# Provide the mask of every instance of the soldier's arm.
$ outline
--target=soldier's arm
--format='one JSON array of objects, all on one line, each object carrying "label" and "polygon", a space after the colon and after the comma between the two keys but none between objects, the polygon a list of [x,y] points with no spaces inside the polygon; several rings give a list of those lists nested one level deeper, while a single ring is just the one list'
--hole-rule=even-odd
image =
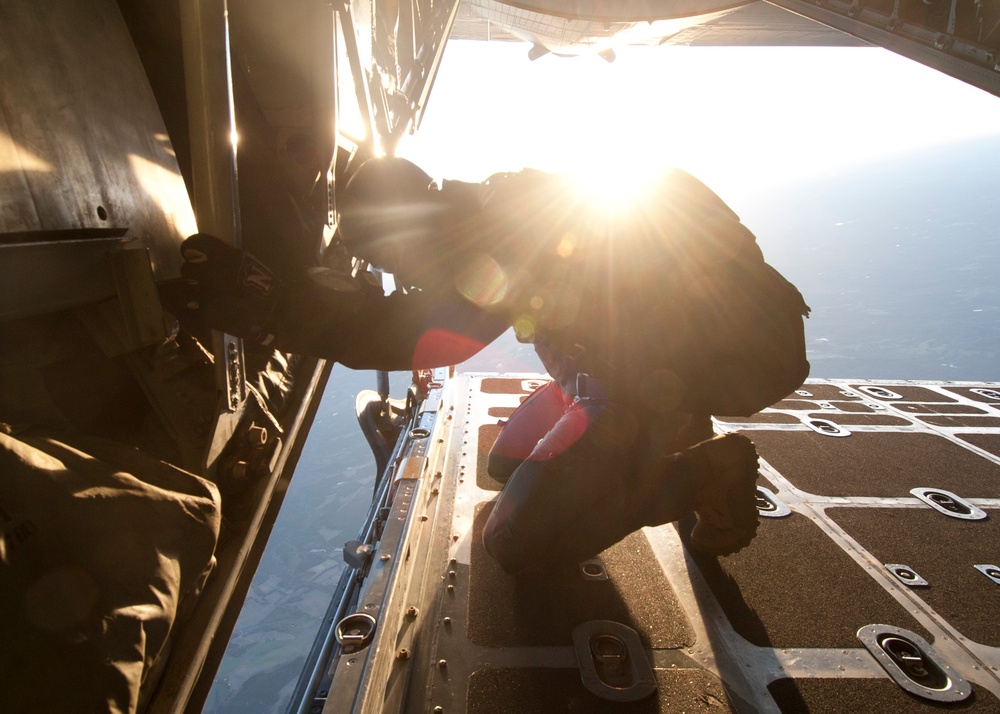
[{"label": "soldier's arm", "polygon": [[381,286],[360,278],[341,277],[333,281],[320,268],[293,281],[282,281],[257,259],[208,235],[195,235],[182,245],[184,290],[172,307],[182,321],[196,327],[212,327],[274,349],[333,360],[355,369],[398,370],[422,369],[455,364],[472,356],[508,328],[504,317],[485,311],[466,301],[453,289],[384,294]]}]

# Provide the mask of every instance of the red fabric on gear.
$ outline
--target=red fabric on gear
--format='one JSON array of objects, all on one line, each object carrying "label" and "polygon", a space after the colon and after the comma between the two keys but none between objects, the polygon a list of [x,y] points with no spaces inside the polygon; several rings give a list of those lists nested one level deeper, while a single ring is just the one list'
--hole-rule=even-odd
[{"label": "red fabric on gear", "polygon": [[470,358],[484,348],[485,344],[472,338],[443,329],[433,328],[422,334],[414,347],[411,367],[415,370],[446,366],[460,363]]},{"label": "red fabric on gear", "polygon": [[533,461],[548,461],[562,454],[580,439],[587,430],[590,420],[589,416],[578,404],[574,403],[569,407],[564,415],[555,425],[538,443],[528,458]]}]

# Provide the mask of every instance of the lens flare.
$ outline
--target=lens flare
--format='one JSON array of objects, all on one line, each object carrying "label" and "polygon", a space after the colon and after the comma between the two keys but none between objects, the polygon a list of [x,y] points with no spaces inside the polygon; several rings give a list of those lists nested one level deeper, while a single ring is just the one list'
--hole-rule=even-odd
[{"label": "lens flare", "polygon": [[534,318],[527,315],[523,315],[514,320],[512,325],[514,329],[516,339],[522,343],[530,343],[534,342],[535,335],[537,326]]},{"label": "lens flare", "polygon": [[577,243],[577,239],[575,235],[571,233],[566,233],[556,246],[556,254],[561,258],[568,258],[572,257],[576,249]]},{"label": "lens flare", "polygon": [[456,274],[455,283],[457,290],[467,299],[477,305],[484,307],[495,305],[499,303],[507,296],[509,287],[507,277],[502,267],[489,255],[481,253],[473,256]]}]

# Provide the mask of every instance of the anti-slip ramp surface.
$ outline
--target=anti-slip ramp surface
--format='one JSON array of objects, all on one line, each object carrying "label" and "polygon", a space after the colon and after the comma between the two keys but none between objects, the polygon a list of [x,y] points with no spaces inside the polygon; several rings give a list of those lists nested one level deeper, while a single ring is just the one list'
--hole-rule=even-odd
[{"label": "anti-slip ramp surface", "polygon": [[[454,412],[463,415],[451,539],[449,627],[433,657],[448,657],[447,677],[430,688],[430,703],[447,702],[441,711],[506,712],[936,711],[1000,712],[1000,584],[979,566],[1000,565],[1000,430],[988,420],[1000,419],[1000,393],[995,385],[844,381],[810,381],[798,393],[754,417],[717,422],[717,431],[739,431],[754,440],[763,459],[759,485],[769,490],[777,517],[762,516],[757,539],[740,553],[724,558],[700,557],[685,546],[691,522],[638,531],[582,566],[538,581],[520,582],[505,574],[483,550],[480,530],[502,485],[485,473],[486,457],[507,416],[544,378],[463,375]],[[574,642],[574,629],[608,621],[631,629],[638,637],[635,656],[649,663],[654,693],[634,701],[609,701],[589,691],[580,672],[587,656]],[[929,584],[915,586],[896,574],[914,573]]]}]

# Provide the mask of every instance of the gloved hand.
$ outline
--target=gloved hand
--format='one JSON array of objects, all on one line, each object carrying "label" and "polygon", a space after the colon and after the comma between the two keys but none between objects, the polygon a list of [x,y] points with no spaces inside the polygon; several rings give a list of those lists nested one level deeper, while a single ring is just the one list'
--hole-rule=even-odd
[{"label": "gloved hand", "polygon": [[184,284],[184,303],[179,318],[210,327],[268,346],[272,344],[293,351],[307,350],[308,342],[319,326],[328,326],[340,314],[357,312],[362,304],[361,282],[349,275],[319,267],[310,269],[299,281],[283,281],[254,256],[207,234],[195,234],[183,242],[181,251],[184,261],[181,272]]},{"label": "gloved hand", "polygon": [[285,285],[262,263],[250,254],[235,248],[210,235],[197,233],[184,241],[180,249],[184,260],[181,273],[185,284],[186,309],[191,312],[184,317],[237,336],[266,344],[274,338],[265,328],[273,316],[279,298],[285,291]]}]

